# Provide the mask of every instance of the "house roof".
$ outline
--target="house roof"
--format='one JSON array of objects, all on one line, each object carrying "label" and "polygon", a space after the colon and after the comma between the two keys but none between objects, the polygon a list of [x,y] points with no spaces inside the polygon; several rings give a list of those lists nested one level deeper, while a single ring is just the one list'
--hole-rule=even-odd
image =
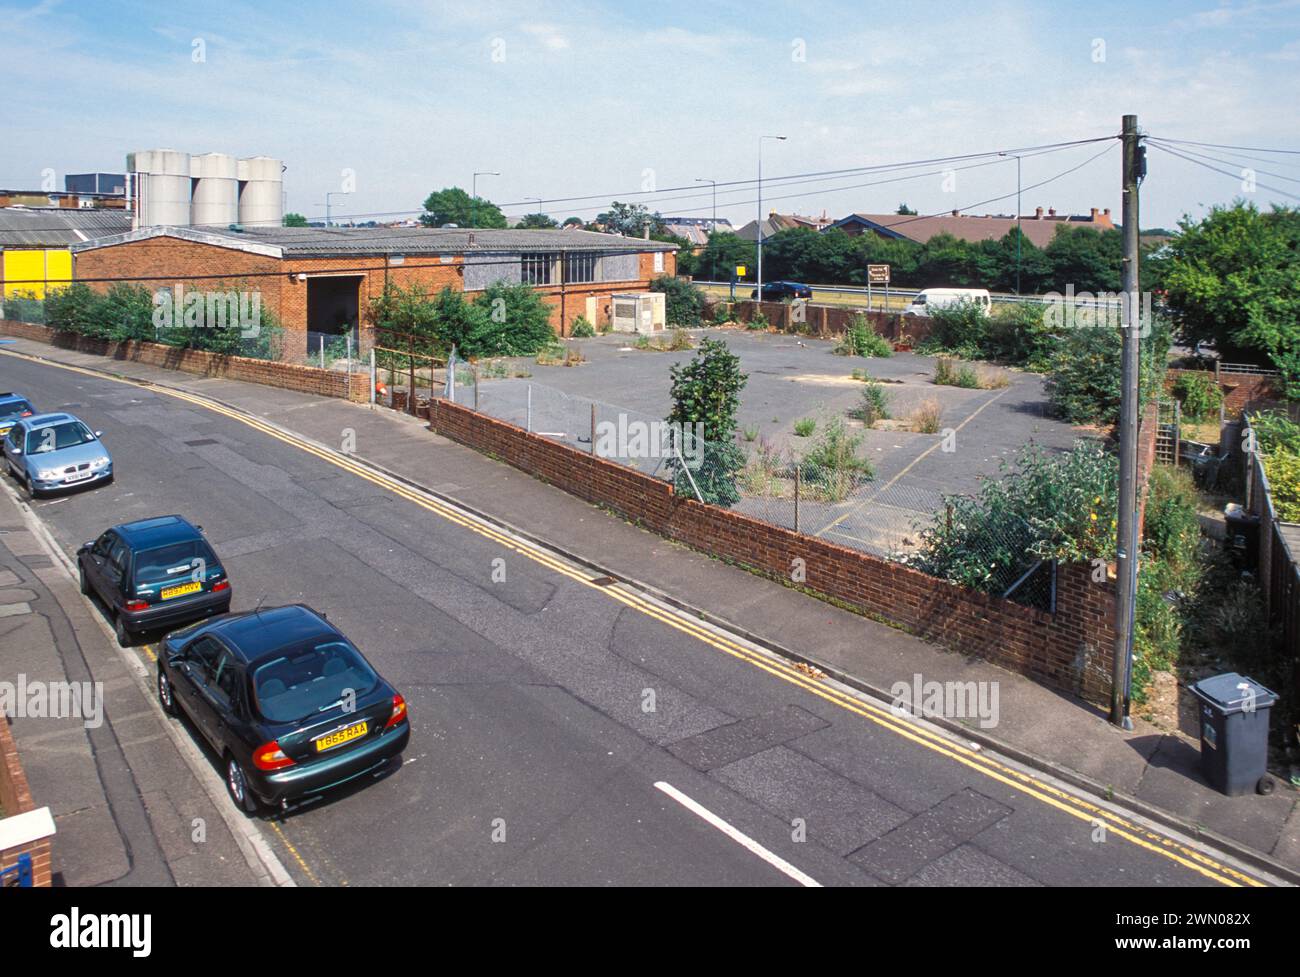
[{"label": "house roof", "polygon": [[[1015,229],[1018,220],[1012,215],[978,215],[946,214],[937,216],[855,213],[833,223],[830,227],[843,227],[852,223],[887,237],[909,239],[922,244],[941,233],[966,241],[998,240]],[[1098,214],[1085,217],[1076,215],[1035,215],[1020,217],[1020,227],[1025,237],[1039,248],[1047,247],[1061,226],[1088,226],[1097,229],[1113,228],[1108,215]]]},{"label": "house roof", "polygon": [[[816,218],[790,214],[780,214],[773,212],[763,220],[763,237],[767,238],[782,230],[801,228],[821,230],[830,225],[831,221],[824,218]],[[750,221],[735,232],[737,236],[745,240],[757,241],[757,221]]]},{"label": "house roof", "polygon": [[246,226],[239,230],[164,226],[153,226],[94,240],[72,247],[78,252],[158,237],[171,237],[280,258],[352,255],[385,255],[597,251],[629,253],[678,250],[674,244],[573,229],[464,229],[409,227],[325,228],[260,227]]},{"label": "house roof", "polygon": [[130,230],[131,216],[121,211],[93,210],[73,210],[58,208],[39,208],[5,207],[0,209],[0,247],[17,248],[61,248]]}]

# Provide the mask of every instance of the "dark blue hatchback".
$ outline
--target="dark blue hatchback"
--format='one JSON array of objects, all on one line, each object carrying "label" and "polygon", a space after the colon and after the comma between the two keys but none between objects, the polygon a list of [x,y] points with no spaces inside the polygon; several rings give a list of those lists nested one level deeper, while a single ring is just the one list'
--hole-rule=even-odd
[{"label": "dark blue hatchback", "polygon": [[199,528],[177,514],[134,521],[114,527],[77,549],[77,560],[82,594],[97,596],[111,614],[119,642],[125,647],[143,631],[175,627],[229,611],[232,597],[231,583],[222,563]]}]

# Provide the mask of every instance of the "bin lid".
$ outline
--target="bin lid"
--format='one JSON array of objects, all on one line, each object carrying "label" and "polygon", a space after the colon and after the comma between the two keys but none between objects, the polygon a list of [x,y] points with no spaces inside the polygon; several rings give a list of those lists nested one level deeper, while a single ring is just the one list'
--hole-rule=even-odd
[{"label": "bin lid", "polygon": [[1201,700],[1216,706],[1224,713],[1241,712],[1248,701],[1252,701],[1255,709],[1272,707],[1277,698],[1276,694],[1251,678],[1231,672],[1204,679],[1192,685],[1190,690]]}]

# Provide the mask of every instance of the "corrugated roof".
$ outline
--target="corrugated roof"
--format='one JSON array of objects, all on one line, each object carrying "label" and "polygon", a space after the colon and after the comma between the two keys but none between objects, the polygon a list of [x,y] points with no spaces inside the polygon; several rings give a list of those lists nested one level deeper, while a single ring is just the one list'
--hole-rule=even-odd
[{"label": "corrugated roof", "polygon": [[60,248],[129,231],[131,220],[130,215],[120,211],[98,210],[75,210],[56,208],[36,208],[0,207],[0,247],[19,248]]},{"label": "corrugated roof", "polygon": [[77,247],[78,252],[156,236],[171,236],[227,247],[242,248],[280,257],[323,257],[336,255],[506,253],[572,251],[615,251],[620,253],[677,250],[674,244],[581,230],[537,229],[466,229],[407,227],[339,228],[246,227],[241,230],[160,226],[147,228]]}]

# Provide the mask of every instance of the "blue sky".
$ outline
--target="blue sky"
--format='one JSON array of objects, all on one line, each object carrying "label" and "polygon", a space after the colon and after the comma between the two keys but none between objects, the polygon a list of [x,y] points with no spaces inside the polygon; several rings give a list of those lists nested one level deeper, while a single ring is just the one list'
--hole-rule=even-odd
[{"label": "blue sky", "polygon": [[[364,4],[0,2],[0,76],[7,94],[0,186],[38,187],[43,172],[121,171],[127,151],[159,147],[283,158],[289,209],[320,218],[326,194],[354,173],[356,192],[334,200],[335,215],[416,209],[430,189],[469,184],[474,170],[500,170],[501,177],[480,177],[479,192],[517,213],[536,208],[525,200],[599,194],[601,199],[544,205],[554,216],[591,216],[612,197],[641,200],[666,213],[709,214],[711,198],[667,191],[698,179],[745,180],[755,177],[759,135],[783,134],[788,140],[764,145],[765,178],[1112,135],[1128,111],[1154,136],[1300,150],[1300,2],[880,3],[675,3],[409,2],[381,0]],[[960,208],[1016,190],[1015,162],[1006,160],[945,176],[931,165],[906,182],[856,187],[886,178],[868,175],[767,190],[770,208],[801,213],[893,210],[904,199],[923,213]],[[1239,181],[1153,150],[1143,196],[1143,226],[1166,225],[1242,193]],[[1117,149],[1024,197],[1022,205],[1086,213],[1092,206],[1119,209]],[[1100,143],[1023,160],[1025,186],[1054,177],[1106,147]],[[1220,168],[1270,170],[1256,179],[1300,196],[1300,154],[1268,163],[1237,159]],[[757,211],[752,187],[719,194],[719,213],[740,223]],[[1261,188],[1248,196],[1260,203],[1297,201]],[[1015,197],[972,209],[1011,212]]]}]

